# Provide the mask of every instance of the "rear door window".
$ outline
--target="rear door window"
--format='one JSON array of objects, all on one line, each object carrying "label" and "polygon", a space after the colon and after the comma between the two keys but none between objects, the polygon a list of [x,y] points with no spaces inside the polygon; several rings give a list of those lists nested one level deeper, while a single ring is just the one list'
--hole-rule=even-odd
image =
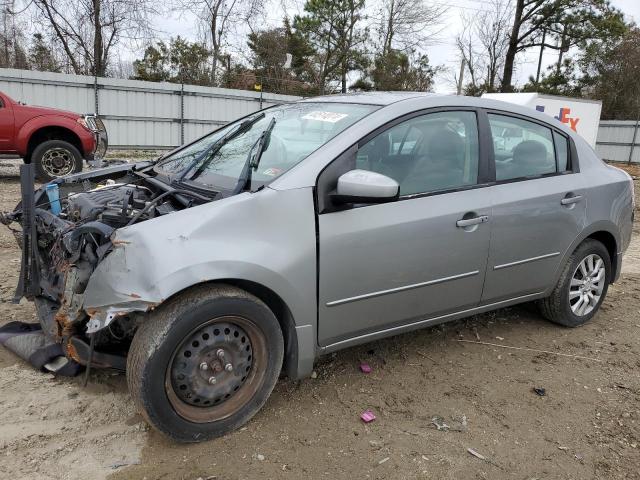
[{"label": "rear door window", "polygon": [[[496,175],[496,180],[500,181],[539,176],[547,174],[552,174],[557,172],[555,151],[552,130],[536,123],[508,116],[493,114],[489,114],[489,121],[493,140]],[[565,169],[566,167],[566,152],[565,154]]]}]

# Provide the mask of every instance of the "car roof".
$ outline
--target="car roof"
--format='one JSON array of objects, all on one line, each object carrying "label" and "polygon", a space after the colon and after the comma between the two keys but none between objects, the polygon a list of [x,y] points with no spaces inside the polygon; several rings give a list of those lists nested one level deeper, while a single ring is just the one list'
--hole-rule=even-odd
[{"label": "car roof", "polygon": [[339,103],[368,104],[380,106],[382,110],[387,110],[395,104],[409,104],[408,110],[412,110],[419,104],[421,109],[443,107],[462,107],[481,108],[518,114],[544,123],[554,128],[562,130],[571,136],[578,137],[567,126],[559,122],[549,115],[538,111],[530,107],[515,104],[506,101],[469,96],[462,96],[447,94],[439,94],[424,92],[364,92],[358,93],[337,94],[306,98],[298,102]]},{"label": "car roof", "polygon": [[446,95],[424,92],[387,91],[378,91],[374,92],[365,92],[328,95],[306,98],[299,102],[319,102],[342,103],[367,104],[385,106],[396,102],[419,97],[441,97]]},{"label": "car roof", "polygon": [[327,158],[335,158],[356,142],[390,121],[407,115],[432,109],[452,110],[474,108],[486,109],[490,114],[515,114],[561,131],[575,140],[579,148],[583,146],[590,148],[582,138],[565,125],[546,113],[540,112],[532,108],[502,101],[468,96],[447,95],[418,92],[368,92],[366,93],[343,94],[303,99],[302,102],[368,104],[380,107],[353,124],[326,143],[320,148],[270,184],[270,188],[278,190],[313,186],[320,170],[326,166]]}]

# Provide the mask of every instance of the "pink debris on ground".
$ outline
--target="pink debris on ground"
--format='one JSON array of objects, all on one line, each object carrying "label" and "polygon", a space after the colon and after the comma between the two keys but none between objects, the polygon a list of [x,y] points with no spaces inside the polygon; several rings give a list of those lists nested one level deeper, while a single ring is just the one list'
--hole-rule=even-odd
[{"label": "pink debris on ground", "polygon": [[369,423],[375,420],[376,418],[375,414],[370,410],[367,410],[362,413],[360,417],[365,423]]},{"label": "pink debris on ground", "polygon": [[360,365],[360,369],[363,373],[367,374],[371,373],[372,369],[369,364],[365,363],[361,363]]}]

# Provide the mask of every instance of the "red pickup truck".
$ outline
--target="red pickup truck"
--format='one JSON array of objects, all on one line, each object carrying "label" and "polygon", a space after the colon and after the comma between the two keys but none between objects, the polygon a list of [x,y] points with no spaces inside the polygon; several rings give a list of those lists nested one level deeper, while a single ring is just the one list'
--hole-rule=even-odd
[{"label": "red pickup truck", "polygon": [[83,159],[90,161],[102,159],[106,152],[108,143],[106,130],[100,118],[93,114],[83,115],[56,109],[30,106],[15,101],[0,91],[0,154],[17,154],[24,158],[25,163],[34,163],[37,178],[42,181],[49,181],[55,178],[81,171],[83,167]]}]

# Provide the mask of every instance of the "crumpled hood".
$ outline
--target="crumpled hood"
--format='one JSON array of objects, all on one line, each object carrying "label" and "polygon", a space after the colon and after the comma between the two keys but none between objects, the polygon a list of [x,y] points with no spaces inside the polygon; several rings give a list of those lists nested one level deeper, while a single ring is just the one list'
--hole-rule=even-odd
[{"label": "crumpled hood", "polygon": [[[85,292],[85,308],[89,309],[114,305],[116,298],[118,303],[127,303],[141,299],[150,304],[160,304],[172,293],[164,289],[163,279],[177,270],[202,269],[202,264],[215,248],[226,250],[228,246],[222,235],[215,235],[218,229],[237,227],[241,220],[235,212],[243,208],[243,203],[256,203],[252,194],[245,193],[184,210],[168,215],[116,230],[112,236],[113,251],[99,264],[90,279]],[[194,250],[201,251],[197,256],[193,254]],[[207,277],[203,272],[201,281]]]},{"label": "crumpled hood", "polygon": [[[316,246],[314,209],[312,188],[276,191],[267,187],[255,193],[244,193],[184,210],[117,230],[112,235],[113,250],[97,265],[90,278],[84,293],[84,310],[103,321],[110,312],[117,314],[128,311],[148,311],[183,289],[205,282],[238,279],[268,286],[284,299],[290,297],[287,303],[291,309],[304,311],[315,294],[315,264]],[[303,254],[292,256],[292,242]]]}]

